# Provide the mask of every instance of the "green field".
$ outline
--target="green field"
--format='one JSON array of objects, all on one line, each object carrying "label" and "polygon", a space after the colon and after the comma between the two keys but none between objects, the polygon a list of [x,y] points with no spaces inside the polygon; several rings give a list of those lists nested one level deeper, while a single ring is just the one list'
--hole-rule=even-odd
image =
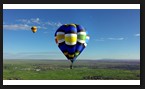
[{"label": "green field", "polygon": [[3,63],[3,80],[140,80],[140,61],[132,60],[134,61],[124,60],[78,60],[74,62],[73,69],[69,69],[70,63],[68,60],[21,60],[15,60],[13,59],[9,60],[5,60],[4,58]]}]

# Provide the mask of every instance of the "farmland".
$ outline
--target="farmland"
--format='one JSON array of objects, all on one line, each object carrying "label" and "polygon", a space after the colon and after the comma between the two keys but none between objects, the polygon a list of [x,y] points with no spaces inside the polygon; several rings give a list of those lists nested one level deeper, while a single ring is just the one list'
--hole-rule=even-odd
[{"label": "farmland", "polygon": [[140,80],[140,61],[134,60],[79,60],[75,61],[73,65],[73,69],[71,69],[69,68],[70,64],[70,61],[66,60],[31,60],[21,59],[17,60],[11,59],[6,59],[4,60],[3,61],[3,80]]}]

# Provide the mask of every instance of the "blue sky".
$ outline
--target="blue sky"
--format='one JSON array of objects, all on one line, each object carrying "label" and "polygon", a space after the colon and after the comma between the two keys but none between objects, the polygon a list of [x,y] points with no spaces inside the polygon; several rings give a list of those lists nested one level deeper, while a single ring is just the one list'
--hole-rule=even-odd
[{"label": "blue sky", "polygon": [[[50,9],[4,9],[3,12],[3,55],[4,59],[66,59],[66,58],[59,49],[55,42],[54,38],[54,34],[58,27],[62,25],[62,24],[73,23],[79,24],[81,25],[87,30],[90,37],[90,41],[89,41],[88,45],[80,55],[77,59],[140,59],[140,10],[138,9],[106,9],[108,10],[102,9],[82,9],[84,10],[78,9],[69,9],[65,10],[59,9],[60,10]],[[38,27],[38,31],[36,33],[32,33],[31,29],[30,28],[34,25]]]}]

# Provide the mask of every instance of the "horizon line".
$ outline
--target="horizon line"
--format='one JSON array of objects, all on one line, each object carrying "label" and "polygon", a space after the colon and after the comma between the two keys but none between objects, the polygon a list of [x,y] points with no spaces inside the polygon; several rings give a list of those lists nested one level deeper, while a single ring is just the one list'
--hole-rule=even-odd
[{"label": "horizon line", "polygon": [[[107,58],[109,59],[105,58],[100,59],[102,58],[98,59],[79,59],[77,60],[141,60],[139,59],[130,59],[126,58],[126,59],[125,58],[121,59],[115,59],[111,58],[113,59]],[[15,59],[5,58],[2,60],[69,60],[67,59]]]}]

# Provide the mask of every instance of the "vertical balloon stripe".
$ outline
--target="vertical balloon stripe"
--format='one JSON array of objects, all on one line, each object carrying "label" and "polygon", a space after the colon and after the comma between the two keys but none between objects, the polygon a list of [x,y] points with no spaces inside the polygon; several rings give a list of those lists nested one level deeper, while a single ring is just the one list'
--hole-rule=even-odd
[{"label": "vertical balloon stripe", "polygon": [[72,58],[74,57],[74,54],[68,54],[69,57]]},{"label": "vertical balloon stripe", "polygon": [[86,40],[86,35],[84,35],[79,34],[78,33],[77,38],[81,40]]},{"label": "vertical balloon stripe", "polygon": [[77,35],[77,41],[81,43],[85,43],[86,37],[86,32],[78,32]]},{"label": "vertical balloon stripe", "polygon": [[85,30],[83,26],[77,25],[76,24],[77,28],[77,32],[84,31],[85,33]]},{"label": "vertical balloon stripe", "polygon": [[60,35],[64,35],[66,33],[62,32],[58,32],[55,34]]},{"label": "vertical balloon stripe", "polygon": [[75,56],[77,56],[81,53],[78,51],[76,53],[75,51]]},{"label": "vertical balloon stripe", "polygon": [[56,37],[55,36],[55,41],[58,45],[58,41]]},{"label": "vertical balloon stripe", "polygon": [[69,25],[70,26],[67,26],[65,30],[65,34],[72,33],[77,33],[77,28],[73,26]]},{"label": "vertical balloon stripe", "polygon": [[63,34],[59,35],[57,35],[57,39],[59,40],[64,39],[65,35]]},{"label": "vertical balloon stripe", "polygon": [[86,40],[86,35],[82,35],[80,34],[76,37],[80,40]]},{"label": "vertical balloon stripe", "polygon": [[86,32],[81,31],[83,32],[79,32],[76,34],[81,35],[86,35]]},{"label": "vertical balloon stripe", "polygon": [[67,28],[65,27],[67,26],[63,25],[57,29],[57,32],[65,32],[63,31]]},{"label": "vertical balloon stripe", "polygon": [[84,48],[83,44],[82,44],[78,42],[76,46],[76,51],[80,51],[79,52]]},{"label": "vertical balloon stripe", "polygon": [[77,41],[77,34],[65,34],[65,43],[68,45],[75,45]]},{"label": "vertical balloon stripe", "polygon": [[81,54],[83,50],[84,50],[85,46],[83,45],[80,51]]},{"label": "vertical balloon stripe", "polygon": [[86,38],[86,33],[84,32],[79,32],[78,34],[77,32],[78,39],[83,40],[87,39]]},{"label": "vertical balloon stripe", "polygon": [[68,52],[64,52],[63,51],[64,55],[68,55]]},{"label": "vertical balloon stripe", "polygon": [[60,43],[64,42],[64,38],[65,34],[64,32],[57,32],[56,35],[56,37],[58,41],[58,43]]},{"label": "vertical balloon stripe", "polygon": [[67,44],[66,46],[65,42],[63,42],[58,45],[61,51],[63,52],[67,52],[67,46],[66,48]]},{"label": "vertical balloon stripe", "polygon": [[74,24],[70,24],[70,25],[75,27],[76,29],[76,25]]},{"label": "vertical balloon stripe", "polygon": [[66,48],[67,48],[67,52],[70,54],[74,54],[76,50],[76,46],[75,45],[73,46],[67,45]]}]

